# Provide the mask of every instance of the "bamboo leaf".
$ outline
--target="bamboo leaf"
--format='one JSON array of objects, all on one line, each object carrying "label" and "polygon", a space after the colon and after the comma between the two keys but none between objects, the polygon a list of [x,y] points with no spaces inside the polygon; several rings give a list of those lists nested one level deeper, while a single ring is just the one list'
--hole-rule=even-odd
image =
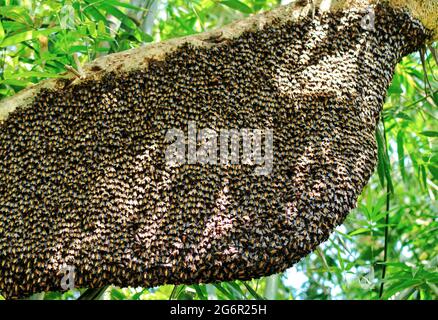
[{"label": "bamboo leaf", "polygon": [[429,137],[438,137],[438,132],[436,131],[424,131],[420,133],[421,135]]},{"label": "bamboo leaf", "polygon": [[139,300],[140,298],[147,289],[143,289],[139,292],[138,292],[131,297],[131,300]]},{"label": "bamboo leaf", "polygon": [[[119,1],[113,0],[105,0],[105,2],[114,6],[121,7],[138,11],[148,11],[148,9],[133,5],[129,3],[124,3]],[[98,0],[95,2],[99,2],[102,0]]]},{"label": "bamboo leaf", "polygon": [[105,287],[97,288],[92,288],[86,289],[84,293],[82,293],[80,297],[76,300],[97,300],[99,299],[101,295],[103,295],[106,290],[107,290],[109,286],[103,286]]},{"label": "bamboo leaf", "polygon": [[110,14],[116,18],[121,21],[122,25],[126,28],[131,29],[137,29],[137,25],[124,13],[115,7],[104,3],[101,7],[104,10],[109,14]]},{"label": "bamboo leaf", "polygon": [[397,118],[398,118],[412,122],[413,121],[415,120],[410,116],[407,114],[403,112],[399,112],[394,116]]},{"label": "bamboo leaf", "polygon": [[243,281],[242,282],[247,289],[254,298],[258,300],[265,300],[265,298],[258,294],[250,285]]},{"label": "bamboo leaf", "polygon": [[398,293],[408,288],[414,287],[422,283],[422,280],[418,279],[407,280],[403,279],[402,281],[399,281],[387,288],[385,292],[385,298],[389,298]]},{"label": "bamboo leaf", "polygon": [[203,286],[205,291],[205,286],[197,285],[199,284],[195,284],[191,286],[194,287],[195,290],[198,296],[201,300],[208,300],[208,295],[207,297],[206,291],[205,293],[202,289]]},{"label": "bamboo leaf", "polygon": [[21,79],[22,80],[14,79],[5,79],[0,81],[0,84],[11,85],[11,86],[24,87],[28,86],[31,82],[28,78],[27,80]]},{"label": "bamboo leaf", "polygon": [[399,169],[403,180],[406,181],[405,161],[404,142],[404,135],[402,130],[399,130],[397,134],[397,139],[396,137],[397,143],[397,149],[398,159]]},{"label": "bamboo leaf", "polygon": [[234,295],[229,292],[224,288],[223,288],[221,284],[214,284],[215,287],[228,298],[231,299],[235,299]]},{"label": "bamboo leaf", "polygon": [[231,8],[239,11],[243,13],[250,14],[253,12],[252,9],[242,2],[238,0],[221,0],[220,3]]},{"label": "bamboo leaf", "polygon": [[427,176],[426,169],[425,165],[420,165],[421,175],[420,173],[421,180],[423,187],[427,190],[428,186],[427,188]]},{"label": "bamboo leaf", "polygon": [[124,300],[126,298],[124,294],[123,294],[116,288],[112,288],[110,295],[112,299],[117,300]]},{"label": "bamboo leaf", "polygon": [[0,43],[0,47],[5,47],[18,44],[19,43],[35,39],[40,36],[46,36],[56,32],[60,31],[60,27],[54,27],[56,28],[51,28],[43,30],[31,30],[16,34],[5,38],[1,44]]},{"label": "bamboo leaf", "polygon": [[[94,17],[94,21],[101,21],[106,22],[106,18],[105,17],[98,9],[93,6],[86,6],[88,7],[84,8],[84,12],[92,21]],[[88,3],[87,0],[86,3]]]},{"label": "bamboo leaf", "polygon": [[371,231],[370,230],[366,228],[359,228],[355,230],[350,233],[349,232],[349,236],[353,236],[358,235],[363,233],[367,233]]},{"label": "bamboo leaf", "polygon": [[384,161],[385,155],[384,145],[382,139],[381,132],[380,134],[380,129],[377,129],[376,133],[376,137],[378,150],[378,159],[377,170],[379,178],[380,183],[383,189],[385,186],[385,166]]},{"label": "bamboo leaf", "polygon": [[[47,72],[27,71],[23,72],[21,72],[14,74],[8,75],[6,79],[4,80],[16,79],[29,78],[33,77],[44,78],[62,78],[63,76],[59,74],[55,74]],[[3,82],[1,81],[0,81],[1,84]]]},{"label": "bamboo leaf", "polygon": [[234,296],[239,298],[240,299],[246,299],[246,295],[245,294],[242,290],[238,284],[233,281],[234,282],[228,282],[223,284],[226,285],[228,287],[230,292],[234,293]]},{"label": "bamboo leaf", "polygon": [[0,43],[2,42],[5,37],[5,33],[2,22],[1,21],[0,19]]},{"label": "bamboo leaf", "polygon": [[[383,170],[384,180],[386,180],[387,186],[390,193],[392,194],[394,193],[394,189],[392,181],[391,172],[390,160],[389,159],[386,143],[384,135],[385,134],[378,126],[377,131],[377,136],[379,163],[381,162],[381,169]],[[380,172],[379,175],[380,177]]]},{"label": "bamboo leaf", "polygon": [[3,16],[7,18],[18,22],[28,27],[34,26],[33,25],[33,21],[25,7],[19,6],[3,6],[1,7],[0,8],[0,16]]}]

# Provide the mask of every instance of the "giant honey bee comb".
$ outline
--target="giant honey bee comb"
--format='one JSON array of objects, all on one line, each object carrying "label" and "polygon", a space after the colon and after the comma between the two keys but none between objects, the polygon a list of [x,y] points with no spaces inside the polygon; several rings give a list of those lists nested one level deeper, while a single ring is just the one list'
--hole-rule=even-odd
[{"label": "giant honey bee comb", "polygon": [[[111,284],[121,286],[154,286],[169,283],[193,283],[255,278],[283,271],[316,248],[349,213],[373,171],[376,163],[375,130],[385,95],[397,61],[437,35],[433,19],[416,20],[414,12],[423,12],[420,5],[414,8],[403,6],[404,0],[381,4],[376,1],[357,1],[373,7],[347,6],[312,15],[310,7],[286,6],[245,20],[211,33],[178,39],[101,58],[85,68],[85,78],[69,81],[49,80],[0,103],[0,213],[0,291],[6,298],[16,298],[42,291],[61,290],[62,265],[75,266],[75,286],[93,288]],[[268,128],[273,130],[273,168],[269,175],[254,175],[254,166],[242,164],[216,166],[196,163],[170,167],[165,162],[166,132],[174,128],[185,129],[190,121],[196,121],[198,127],[214,129]],[[363,17],[371,7],[375,15],[374,28],[363,28]],[[438,10],[430,5],[435,16]]]}]

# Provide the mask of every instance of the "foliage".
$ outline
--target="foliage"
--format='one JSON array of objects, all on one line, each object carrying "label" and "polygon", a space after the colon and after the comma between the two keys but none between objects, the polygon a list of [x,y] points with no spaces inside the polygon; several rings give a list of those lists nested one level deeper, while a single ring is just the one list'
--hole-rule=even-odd
[{"label": "foliage", "polygon": [[[436,49],[431,48],[405,58],[398,66],[384,106],[382,125],[376,134],[379,148],[379,166],[359,200],[358,207],[320,248],[283,274],[245,282],[237,281],[203,285],[179,286],[163,286],[156,288],[108,288],[101,297],[107,299],[363,299],[438,299],[438,210],[436,204],[438,172],[436,113],[438,102],[438,81]],[[10,96],[24,88],[43,79],[64,76],[68,64],[79,70],[81,65],[100,56],[140,46],[145,43],[202,32],[256,12],[276,7],[280,2],[272,0],[169,0],[165,1],[85,0],[0,0],[0,97]],[[34,295],[30,299],[77,299],[84,289],[60,293],[54,292]],[[382,288],[382,273],[386,274]]]}]

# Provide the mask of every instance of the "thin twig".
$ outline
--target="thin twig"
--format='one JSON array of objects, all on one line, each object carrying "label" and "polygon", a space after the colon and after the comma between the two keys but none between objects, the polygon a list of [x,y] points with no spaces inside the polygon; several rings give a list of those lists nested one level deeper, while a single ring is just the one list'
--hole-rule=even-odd
[{"label": "thin twig", "polygon": [[434,90],[436,91],[433,91],[427,94],[418,100],[402,108],[405,109],[409,108],[425,100],[433,95],[438,92],[438,90]]},{"label": "thin twig", "polygon": [[[382,298],[384,289],[384,281],[386,274],[386,266],[388,250],[389,234],[389,219],[390,201],[391,191],[388,181],[386,184],[386,214],[385,218],[384,241],[384,251],[383,264],[381,282],[379,294],[379,298]],[[382,116],[383,131],[385,147],[385,152],[388,159],[389,159],[388,151],[387,140],[385,125],[383,117]]]}]

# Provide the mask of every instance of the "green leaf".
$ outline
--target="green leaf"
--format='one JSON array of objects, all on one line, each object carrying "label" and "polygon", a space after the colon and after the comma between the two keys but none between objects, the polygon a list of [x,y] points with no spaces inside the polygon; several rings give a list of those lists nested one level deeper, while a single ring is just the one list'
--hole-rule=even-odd
[{"label": "green leaf", "polygon": [[418,279],[413,279],[411,280],[404,280],[397,282],[389,287],[385,292],[385,298],[389,298],[405,289],[409,288],[414,287],[422,283],[422,280]]},{"label": "green leaf", "polygon": [[397,143],[397,149],[398,159],[399,169],[403,180],[406,181],[405,161],[404,142],[404,135],[402,130],[399,130],[397,134],[397,139],[396,137]]},{"label": "green leaf", "polygon": [[412,122],[413,121],[415,121],[410,116],[403,112],[399,112],[394,116],[397,118],[398,118]]},{"label": "green leaf", "polygon": [[194,29],[194,26],[197,21],[196,17],[192,17],[191,19],[183,19],[177,16],[174,17],[174,18],[187,33],[188,34],[192,34],[196,32]]},{"label": "green leaf", "polygon": [[355,230],[350,233],[349,232],[349,236],[352,236],[364,233],[370,232],[370,230],[366,228],[359,228]]},{"label": "green leaf", "polygon": [[142,33],[143,38],[142,36],[142,38],[144,42],[150,42],[154,41],[154,38],[150,35],[146,33]]},{"label": "green leaf", "polygon": [[[148,9],[136,6],[128,3],[124,3],[119,1],[113,0],[105,0],[105,2],[114,6],[127,8],[130,9],[138,11],[148,11]],[[96,2],[101,2],[101,0],[96,0]]]},{"label": "green leaf", "polygon": [[1,21],[0,19],[0,43],[2,42],[5,36],[5,34],[2,22]]},{"label": "green leaf", "polygon": [[430,172],[432,175],[433,179],[438,180],[438,153],[435,153],[430,159],[430,163],[428,166],[428,168]]},{"label": "green leaf", "polygon": [[29,14],[28,10],[23,6],[3,6],[1,7],[0,8],[0,16],[3,16],[7,18],[18,22],[28,27],[32,27],[33,25],[33,21]]},{"label": "green leaf", "polygon": [[234,282],[227,282],[223,284],[229,289],[229,292],[234,293],[234,297],[240,299],[246,299],[246,295],[245,294],[237,283],[233,281]]},{"label": "green leaf", "polygon": [[28,86],[31,82],[28,78],[27,81],[23,80],[11,79],[0,80],[0,84],[4,84],[14,86],[20,87],[24,87]]},{"label": "green leaf", "polygon": [[[373,217],[373,221],[377,222],[379,221],[388,215],[388,212],[387,211],[383,211],[377,214]],[[380,225],[382,224],[377,224]]]},{"label": "green leaf", "polygon": [[228,298],[233,300],[235,299],[234,295],[224,288],[223,288],[221,284],[213,284],[218,290]]},{"label": "green leaf", "polygon": [[427,184],[427,176],[426,169],[425,165],[420,165],[420,175],[422,184],[425,189],[428,189]]},{"label": "green leaf", "polygon": [[23,72],[20,72],[15,74],[9,75],[8,76],[5,80],[14,79],[29,78],[33,77],[46,78],[62,78],[63,76],[59,74],[55,74],[47,72],[27,71]]},{"label": "green leaf", "polygon": [[242,2],[238,0],[221,0],[220,3],[231,8],[239,11],[243,13],[250,14],[253,12],[252,9]]},{"label": "green leaf", "polygon": [[105,287],[97,288],[90,288],[85,290],[80,296],[77,300],[98,300],[105,292],[108,288],[110,286],[103,286]]},{"label": "green leaf", "polygon": [[91,37],[96,38],[97,36],[97,31],[95,22],[90,21],[86,24],[87,26],[87,28],[89,33]]},{"label": "green leaf", "polygon": [[377,216],[381,213],[379,212],[384,211],[386,212],[384,207],[386,203],[386,194],[385,194],[378,197],[377,202],[375,199],[374,202],[372,205],[372,207],[369,220],[370,219],[372,221],[378,221]]},{"label": "green leaf", "polygon": [[24,24],[20,22],[14,21],[8,20],[10,21],[4,20],[2,22],[4,30],[6,30],[10,32],[11,33],[16,33],[24,31],[29,29],[28,28],[27,25]]},{"label": "green leaf", "polygon": [[137,25],[124,13],[115,7],[106,4],[102,4],[101,7],[104,10],[109,14],[110,14],[116,18],[121,21],[122,25],[126,28],[135,30],[136,28],[137,30]]},{"label": "green leaf", "polygon": [[68,48],[68,53],[71,54],[75,53],[76,52],[87,53],[89,48],[89,47],[83,45],[79,45],[77,46],[72,46]]},{"label": "green leaf", "polygon": [[178,298],[185,289],[186,286],[184,285],[174,285],[172,292],[169,298],[169,300],[173,300],[178,299]]},{"label": "green leaf", "polygon": [[1,48],[4,47],[15,45],[22,42],[31,40],[35,39],[39,36],[46,36],[51,34],[52,33],[60,31],[60,27],[54,27],[56,28],[52,28],[41,30],[31,30],[16,34],[5,38],[1,44],[0,45]]},{"label": "green leaf", "polygon": [[[399,95],[403,93],[403,91],[400,84],[400,77],[401,77],[399,72],[396,72],[393,78],[393,80],[388,90],[388,93],[389,95],[394,94]],[[398,71],[398,68],[395,69]]]},{"label": "green leaf", "polygon": [[106,27],[104,22],[102,21],[98,21],[98,24],[97,29],[100,35],[105,35],[106,33]]},{"label": "green leaf", "polygon": [[265,300],[265,298],[258,294],[250,285],[243,281],[242,282],[247,289],[254,298],[258,300]]},{"label": "green leaf", "polygon": [[89,20],[100,21],[106,22],[107,21],[105,16],[96,8],[93,6],[86,6],[88,7],[84,8],[84,13],[91,19]]},{"label": "green leaf", "polygon": [[147,292],[147,289],[145,288],[143,289],[139,292],[136,293],[129,299],[134,300],[139,300],[142,295],[143,295],[146,290]]},{"label": "green leaf", "polygon": [[387,149],[386,148],[386,143],[385,139],[384,134],[378,126],[376,136],[378,147],[378,170],[379,176],[382,184],[382,173],[387,183],[388,190],[392,194],[394,193],[394,189],[392,181],[391,172],[390,162]]},{"label": "green leaf", "polygon": [[436,131],[424,131],[420,133],[421,135],[429,137],[438,137],[438,132]]},{"label": "green leaf", "polygon": [[[201,300],[208,300],[208,297],[205,289],[205,285],[201,285],[195,284],[191,286],[194,287],[198,296]],[[203,289],[205,290],[202,290]]]},{"label": "green leaf", "polygon": [[112,288],[111,292],[110,294],[112,299],[117,300],[125,300],[126,298],[126,296],[120,292],[120,290],[116,288]]},{"label": "green leaf", "polygon": [[382,140],[381,134],[379,129],[377,129],[376,133],[376,137],[378,149],[378,159],[377,170],[379,178],[380,183],[383,189],[385,186],[385,168],[384,159],[385,155],[384,146]]}]

